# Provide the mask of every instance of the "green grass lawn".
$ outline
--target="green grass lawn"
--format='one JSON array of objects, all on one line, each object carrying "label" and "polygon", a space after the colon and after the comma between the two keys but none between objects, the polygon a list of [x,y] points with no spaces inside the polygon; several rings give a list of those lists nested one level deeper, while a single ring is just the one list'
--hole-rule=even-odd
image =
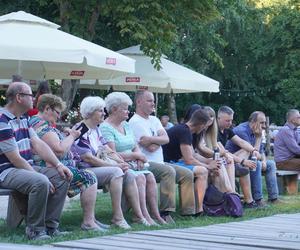
[{"label": "green grass lawn", "polygon": [[[254,210],[255,209],[249,209],[244,211],[244,216],[241,218],[219,217],[209,217],[207,216],[195,218],[189,217],[183,217],[176,213],[173,216],[176,221],[176,225],[170,225],[158,227],[152,227],[150,228],[138,225],[132,225],[130,219],[131,215],[126,213],[126,219],[132,226],[132,231],[145,230],[151,230],[171,228],[182,228],[203,226],[220,223],[225,223],[229,222],[247,220],[282,213],[295,213],[300,212],[300,195],[296,196],[284,196],[280,197],[286,202],[283,204],[275,205],[271,205],[267,208]],[[61,229],[73,232],[65,237],[58,237],[51,240],[34,242],[28,241],[24,234],[25,227],[23,223],[18,229],[8,230],[4,220],[0,220],[0,242],[12,243],[45,244],[61,241],[81,239],[82,238],[87,238],[100,236],[105,234],[91,232],[87,232],[80,230],[80,226],[82,219],[82,214],[79,202],[78,200],[72,201],[69,207],[63,214],[61,221]],[[96,217],[102,222],[109,224],[112,214],[109,194],[99,194],[97,200]],[[110,235],[124,232],[126,231],[114,228],[104,235]]]}]

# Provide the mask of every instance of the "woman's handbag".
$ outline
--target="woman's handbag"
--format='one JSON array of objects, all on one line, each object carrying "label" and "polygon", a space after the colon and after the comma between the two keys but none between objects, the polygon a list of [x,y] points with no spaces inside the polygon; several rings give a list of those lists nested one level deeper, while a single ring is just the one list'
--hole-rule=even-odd
[{"label": "woman's handbag", "polygon": [[121,156],[117,153],[108,148],[103,146],[104,147],[99,147],[97,153],[97,157],[108,163],[113,164],[117,164],[124,161]]}]

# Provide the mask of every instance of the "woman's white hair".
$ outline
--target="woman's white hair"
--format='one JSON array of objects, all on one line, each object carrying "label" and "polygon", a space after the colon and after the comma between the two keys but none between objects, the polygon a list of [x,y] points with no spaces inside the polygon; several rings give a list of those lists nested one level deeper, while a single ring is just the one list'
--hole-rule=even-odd
[{"label": "woman's white hair", "polygon": [[130,106],[132,105],[132,101],[128,95],[122,92],[113,92],[109,94],[108,94],[106,98],[105,99],[105,103],[106,109],[109,115],[111,112],[113,107],[117,107],[124,103]]},{"label": "woman's white hair", "polygon": [[83,99],[80,105],[80,112],[81,116],[85,119],[89,118],[96,110],[101,109],[105,107],[105,103],[103,99],[101,97],[97,96],[88,96]]}]

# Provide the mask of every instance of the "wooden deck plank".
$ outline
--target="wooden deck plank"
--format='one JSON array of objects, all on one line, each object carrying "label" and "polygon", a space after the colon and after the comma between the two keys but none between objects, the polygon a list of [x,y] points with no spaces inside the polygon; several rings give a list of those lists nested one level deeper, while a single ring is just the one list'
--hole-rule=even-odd
[{"label": "wooden deck plank", "polygon": [[246,237],[249,239],[255,239],[259,238],[270,239],[279,239],[277,238],[284,240],[285,238],[289,238],[289,240],[299,241],[298,235],[293,232],[275,232],[265,231],[264,230],[263,235],[261,231],[255,230],[247,230],[243,229],[242,231],[239,229],[231,229],[229,230],[225,228],[220,228],[218,229],[207,229],[199,230],[191,229],[190,232],[193,233],[205,233],[211,235],[222,235],[240,237]]},{"label": "wooden deck plank", "polygon": [[41,250],[39,249],[46,250],[70,250],[70,248],[55,248],[52,246],[47,245],[43,246],[38,246],[30,245],[20,244],[4,243],[0,243],[0,250]]},{"label": "wooden deck plank", "polygon": [[[65,242],[53,243],[52,245],[55,247],[59,247],[75,249],[95,250],[116,250],[125,249],[124,247],[120,246],[114,246],[102,244],[101,245],[89,244],[84,242],[78,241],[67,241]],[[142,248],[138,248],[138,246],[135,248],[130,248],[133,249],[144,249]],[[53,248],[53,250],[56,250],[56,248]]]},{"label": "wooden deck plank", "polygon": [[[246,246],[263,247],[267,247],[285,249],[300,249],[299,242],[289,241],[289,242],[279,240],[275,240],[259,239],[251,241],[246,237],[241,237],[229,236],[219,235],[213,236],[205,234],[198,234],[180,233],[172,231],[173,232],[167,233],[159,231],[149,231],[147,234],[140,232],[141,234],[150,235],[154,235],[162,237],[169,237],[171,241],[173,237],[182,239],[199,241],[219,243]],[[287,245],[288,242],[288,246]]]},{"label": "wooden deck plank", "polygon": [[264,218],[253,219],[248,221],[233,222],[207,226],[203,227],[188,228],[182,229],[165,229],[152,231],[130,232],[122,234],[99,237],[68,242],[53,243],[52,245],[58,247],[65,247],[76,249],[91,249],[89,250],[102,249],[114,250],[121,249],[137,249],[146,250],[153,249],[157,250],[198,249],[222,249],[226,250],[275,249],[300,250],[300,224],[296,223],[300,220],[300,213],[288,215],[280,215]]},{"label": "wooden deck plank", "polygon": [[[188,244],[189,249],[199,249],[199,246],[204,247],[215,247],[215,249],[222,249],[224,250],[228,249],[233,250],[239,250],[242,248],[239,246],[229,245],[225,245],[221,243],[199,242],[181,239],[172,239],[172,242],[177,244],[187,246]],[[157,242],[166,243],[170,244],[170,239],[165,237],[161,238],[162,237],[151,236],[149,235],[143,236],[134,234],[131,234],[127,235],[119,235],[118,237],[118,241],[122,236],[126,240],[134,239],[135,240],[146,240],[153,243],[153,242]],[[253,248],[245,247],[245,249],[262,249],[260,248]]]},{"label": "wooden deck plank", "polygon": [[227,224],[229,225],[223,224],[221,224],[217,227],[235,228],[247,228],[256,227],[259,229],[267,228],[271,228],[279,230],[287,229],[287,231],[290,227],[290,229],[299,231],[300,227],[300,225],[296,225],[285,222],[278,223],[274,222],[273,223],[269,222],[254,222],[250,221],[252,222],[247,222],[239,224]]},{"label": "wooden deck plank", "polygon": [[234,226],[230,225],[229,228],[243,228],[252,227],[256,228],[260,230],[266,229],[283,230],[293,230],[300,231],[300,225],[292,225],[280,223],[276,223],[274,222],[273,224],[269,222],[270,223],[262,222],[251,222],[251,223],[235,225]]},{"label": "wooden deck plank", "polygon": [[170,243],[166,244],[161,244],[158,242],[145,242],[144,240],[136,241],[132,241],[124,239],[122,240],[118,237],[114,238],[116,239],[110,238],[100,239],[98,238],[83,240],[81,242],[89,244],[99,245],[114,246],[122,247],[128,249],[143,249],[147,250],[156,249],[160,249],[162,248],[167,250],[178,249],[187,249],[186,246],[179,246],[175,244]]},{"label": "wooden deck plank", "polygon": [[[223,228],[225,229],[203,230],[191,230],[187,233],[192,234],[203,234],[215,236],[218,235],[228,236],[242,238],[246,238],[249,240],[256,240],[260,239],[265,240],[269,240],[284,241],[288,243],[291,242],[300,242],[300,237],[299,233],[293,231],[289,232],[274,232],[266,231],[266,230],[262,232],[257,230],[257,229],[245,231],[246,230],[238,230],[234,231],[230,229],[230,230]],[[181,232],[184,233],[184,231]]]},{"label": "wooden deck plank", "polygon": [[[119,245],[124,247],[125,245],[129,243],[134,245],[135,246],[139,245],[138,246],[144,248],[142,247],[146,245],[146,246],[148,250],[151,245],[150,249],[154,248],[163,247],[166,249],[181,249],[186,247],[188,245],[184,244],[180,244],[177,242],[171,241],[173,242],[167,241],[165,242],[160,240],[158,241],[149,240],[147,236],[145,237],[132,238],[130,233],[124,237],[120,236],[107,238],[106,241],[113,241],[118,242]],[[97,244],[101,244],[103,241],[103,239],[96,239],[92,241],[87,241],[90,243]],[[194,247],[190,245],[189,246],[190,249],[198,249],[197,245]],[[81,241],[84,242],[88,242],[86,241]]]}]

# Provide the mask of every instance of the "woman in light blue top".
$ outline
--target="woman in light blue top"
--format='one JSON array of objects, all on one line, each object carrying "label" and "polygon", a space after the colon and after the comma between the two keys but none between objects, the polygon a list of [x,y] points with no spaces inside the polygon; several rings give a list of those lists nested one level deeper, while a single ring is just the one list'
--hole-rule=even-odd
[{"label": "woman in light blue top", "polygon": [[133,132],[126,121],[129,113],[128,106],[133,103],[127,94],[119,92],[115,92],[108,95],[105,99],[106,108],[109,116],[100,126],[102,134],[108,143],[108,146],[117,151],[131,167],[131,171],[134,171],[136,175],[136,181],[138,186],[141,210],[144,216],[150,224],[155,225],[156,223],[151,217],[147,209],[146,199],[147,200],[149,208],[154,219],[163,224],[167,223],[160,216],[157,203],[157,187],[154,175],[146,169],[147,160],[145,156],[140,150],[135,140]]}]

